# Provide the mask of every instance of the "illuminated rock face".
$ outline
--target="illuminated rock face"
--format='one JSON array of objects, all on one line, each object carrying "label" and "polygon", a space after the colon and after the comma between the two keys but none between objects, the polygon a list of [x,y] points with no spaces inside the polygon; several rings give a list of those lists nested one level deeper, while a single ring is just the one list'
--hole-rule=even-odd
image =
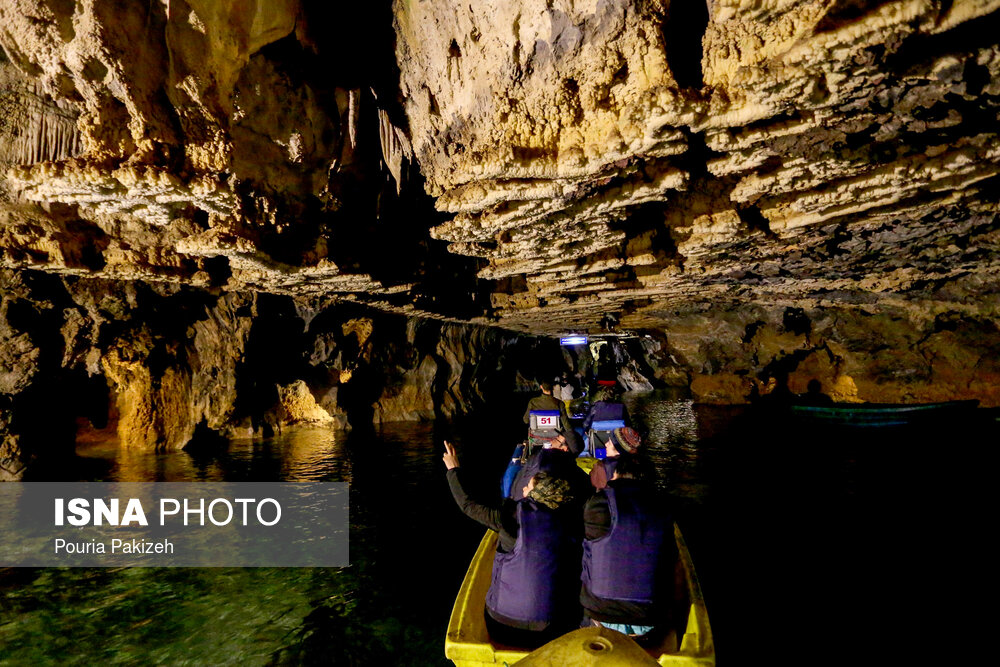
[{"label": "illuminated rock face", "polygon": [[[489,260],[480,276],[502,279],[493,297],[500,321],[511,326],[594,327],[606,312],[624,314],[623,327],[650,324],[644,316],[678,300],[698,302],[721,298],[794,298],[836,289],[886,296],[911,289],[915,280],[949,279],[955,262],[937,262],[929,277],[924,266],[911,274],[884,255],[939,253],[936,229],[978,214],[994,217],[1000,158],[997,117],[1000,92],[997,2],[709,2],[709,12],[696,3],[638,2],[536,2],[525,0],[496,7],[445,2],[397,3],[398,58],[415,153],[438,208],[456,215],[431,233],[451,242],[450,250]],[[757,284],[733,279],[771,263],[784,272]],[[830,269],[825,257],[802,258],[800,248],[839,245]],[[841,274],[842,255],[866,268],[863,280]],[[979,263],[984,274],[996,258]],[[874,233],[875,243],[857,242]]]},{"label": "illuminated rock face", "polygon": [[733,403],[769,393],[782,383],[794,394],[805,394],[811,380],[819,380],[823,392],[838,402],[918,403],[951,400],[959,397],[976,398],[986,405],[1000,405],[1000,362],[1000,333],[995,319],[981,316],[974,311],[937,313],[920,311],[911,305],[870,307],[758,305],[682,308],[669,313],[669,323],[637,356],[657,370],[653,379],[688,387],[696,401],[710,403]]},{"label": "illuminated rock face", "polygon": [[181,286],[56,277],[37,272],[0,269],[0,480],[20,477],[30,463],[71,453],[73,443],[112,439],[129,448],[171,450],[223,437],[266,437],[294,424],[310,423],[360,429],[375,423],[459,416],[483,406],[509,402],[512,392],[531,390],[537,374],[555,375],[562,361],[555,341],[518,336],[497,328],[445,323],[365,310],[349,304],[313,307],[284,296],[200,290]]},{"label": "illuminated rock face", "polygon": [[[159,296],[202,292],[217,323],[191,329],[197,355],[156,356],[112,337],[86,344],[85,376],[109,385],[126,441],[180,447],[200,427],[223,433],[253,433],[301,420],[378,421],[456,413],[476,391],[428,392],[496,342],[461,326],[471,323],[531,334],[610,330],[651,335],[629,359],[649,358],[658,382],[689,385],[699,400],[742,401],[750,390],[766,391],[773,372],[788,371],[793,385],[812,373],[846,400],[915,400],[972,397],[996,404],[986,351],[997,346],[1000,153],[1000,2],[993,0],[766,0],[573,0],[482,3],[389,1],[349,7],[306,0],[153,2],[10,0],[0,6],[0,266],[8,268],[3,303],[62,303],[16,281],[29,268],[72,282],[71,294],[127,286]],[[421,319],[414,327],[440,327],[442,350],[415,357],[386,352],[410,333],[372,345],[373,361],[321,378],[269,375],[267,392],[281,386],[285,400],[248,407],[246,414],[270,415],[257,425],[242,418],[238,387],[208,398],[212,367],[230,382],[265,326],[255,303],[281,297],[305,313],[346,302]],[[26,402],[64,364],[49,339],[9,305],[1,338],[0,395]],[[31,310],[61,331],[84,331],[96,321],[90,310],[52,305]],[[787,338],[783,313],[802,311],[813,326],[811,337]],[[110,321],[127,321],[141,305],[125,298]],[[25,430],[0,421],[8,453]],[[340,376],[367,388],[342,402]],[[878,339],[911,353],[892,355],[869,341]],[[337,348],[365,327],[338,334]],[[152,328],[149,337],[180,338]]]}]

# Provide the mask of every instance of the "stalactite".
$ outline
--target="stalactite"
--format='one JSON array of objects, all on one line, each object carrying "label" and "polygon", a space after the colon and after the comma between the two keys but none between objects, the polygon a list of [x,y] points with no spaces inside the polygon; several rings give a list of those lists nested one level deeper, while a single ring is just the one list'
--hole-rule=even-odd
[{"label": "stalactite", "polygon": [[405,133],[392,123],[387,112],[379,107],[378,111],[379,121],[379,128],[383,160],[386,166],[395,180],[397,193],[399,195],[402,185],[402,173],[404,161],[412,161],[413,153],[411,144]]},{"label": "stalactite", "polygon": [[351,89],[349,93],[348,103],[349,107],[348,112],[348,130],[350,145],[352,150],[356,149],[357,143],[357,133],[360,105],[360,89]]},{"label": "stalactite", "polygon": [[0,140],[0,161],[13,164],[33,164],[46,161],[59,161],[78,155],[82,150],[82,143],[74,114],[43,98],[35,91],[29,90],[19,95],[10,96],[4,106],[8,116],[3,128],[4,140]]},{"label": "stalactite", "polygon": [[40,162],[64,160],[79,154],[81,150],[80,133],[76,125],[76,119],[61,112],[57,112],[41,103],[35,103],[18,114],[22,122],[12,128],[13,140],[5,143],[4,150],[0,150],[0,160],[16,164],[34,164]]}]

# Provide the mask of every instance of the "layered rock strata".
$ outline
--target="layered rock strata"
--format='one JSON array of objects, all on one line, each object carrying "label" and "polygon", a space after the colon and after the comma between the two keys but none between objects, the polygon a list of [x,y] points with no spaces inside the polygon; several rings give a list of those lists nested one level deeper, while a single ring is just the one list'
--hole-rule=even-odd
[{"label": "layered rock strata", "polygon": [[[431,232],[456,252],[489,260],[480,277],[498,280],[493,300],[500,322],[514,327],[596,328],[607,313],[627,313],[650,302],[705,301],[718,291],[747,292],[739,281],[721,285],[711,275],[731,261],[734,244],[751,251],[737,260],[749,268],[757,263],[758,253],[783,261],[789,247],[838,241],[838,234],[863,235],[882,226],[936,227],[943,220],[996,212],[995,182],[1000,166],[997,124],[1000,65],[995,2],[711,2],[705,15],[696,3],[638,2],[524,2],[495,7],[446,3],[396,3],[397,51],[416,156],[439,209],[456,214]],[[859,289],[879,296],[901,292],[891,260],[879,262],[862,252],[874,275]],[[917,258],[936,249],[922,244],[932,229],[901,232],[898,242],[871,251]],[[840,289],[842,282],[819,266],[812,280],[789,289],[800,294]],[[977,270],[990,275],[992,258]],[[976,250],[991,256],[991,243]],[[684,31],[704,36],[685,40]]]},{"label": "layered rock strata", "polygon": [[875,309],[817,306],[744,305],[735,303],[711,308],[679,309],[671,314],[669,326],[646,346],[644,361],[655,370],[652,380],[689,388],[695,401],[709,403],[740,403],[782,388],[796,394],[806,394],[810,381],[819,380],[823,392],[837,402],[917,403],[950,400],[956,397],[978,398],[986,405],[1000,405],[1000,365],[997,361],[1000,350],[1000,332],[996,321],[967,311],[922,311],[909,304]]},{"label": "layered rock strata", "polygon": [[[220,6],[205,1],[133,6],[122,12],[110,0],[87,0],[77,6],[18,0],[0,8],[0,83],[9,122],[1,126],[0,157],[10,168],[2,184],[0,260],[8,266],[276,293],[334,296],[416,315],[480,321],[528,331],[594,330],[652,304],[708,301],[719,291],[746,293],[744,283],[720,284],[736,246],[751,253],[735,260],[751,270],[762,255],[783,261],[789,247],[814,246],[885,225],[936,226],[935,221],[996,211],[998,77],[997,2],[990,0],[807,1],[678,3],[656,1],[522,0],[498,6],[434,1],[336,10],[293,0]],[[862,253],[873,279],[857,289],[890,301],[902,293],[891,264]],[[935,249],[916,228],[875,252],[918,257]],[[809,282],[787,290],[805,295],[841,287],[818,263]],[[970,238],[986,276],[991,274],[992,249]],[[352,27],[335,39],[327,26],[336,20]]]}]

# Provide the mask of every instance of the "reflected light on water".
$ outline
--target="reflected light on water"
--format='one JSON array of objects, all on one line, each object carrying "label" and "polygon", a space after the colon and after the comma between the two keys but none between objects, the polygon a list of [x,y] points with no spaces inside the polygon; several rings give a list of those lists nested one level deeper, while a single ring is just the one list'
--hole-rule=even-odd
[{"label": "reflected light on water", "polygon": [[676,392],[658,391],[625,395],[625,401],[638,429],[644,434],[648,454],[658,473],[657,484],[676,498],[701,498],[705,493],[704,485],[697,482],[696,468],[699,460],[699,422],[692,399],[678,397]]},{"label": "reflected light on water", "polygon": [[162,452],[120,447],[113,443],[103,443],[78,449],[80,458],[107,463],[107,473],[100,476],[112,481],[286,481],[295,482],[318,481],[351,481],[351,459],[345,455],[346,432],[319,427],[296,427],[271,438],[259,440],[231,440],[226,448],[200,449]]}]

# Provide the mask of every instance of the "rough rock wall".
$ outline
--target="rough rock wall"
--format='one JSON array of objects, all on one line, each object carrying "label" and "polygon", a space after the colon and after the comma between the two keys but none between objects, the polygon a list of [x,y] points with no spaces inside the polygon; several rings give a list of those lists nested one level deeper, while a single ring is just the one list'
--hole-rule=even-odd
[{"label": "rough rock wall", "polygon": [[183,447],[200,433],[225,432],[236,410],[235,374],[243,355],[255,303],[254,295],[213,295],[178,287],[56,278],[42,273],[2,271],[1,310],[4,314],[0,335],[4,371],[0,394],[3,403],[4,449],[0,464],[13,477],[34,459],[52,459],[71,451],[77,431],[104,430],[126,446],[163,449]]},{"label": "rough rock wall", "polygon": [[[852,289],[889,300],[908,289],[894,260],[905,252],[915,261],[937,248],[932,239],[944,222],[963,224],[969,216],[996,214],[1000,57],[995,0],[865,2],[825,0],[677,2],[564,0],[560,2],[522,0],[500,5],[396,1],[397,48],[403,93],[417,160],[440,209],[456,215],[432,231],[454,251],[488,260],[480,276],[498,280],[493,299],[499,321],[511,327],[595,330],[609,312],[631,327],[642,324],[641,314],[681,301],[706,301],[733,294],[766,302],[777,292],[792,298],[842,287],[838,274],[822,263],[811,266],[796,250],[893,226],[900,235],[873,248],[839,248],[856,262],[867,260],[867,281],[855,281]],[[749,274],[763,257],[772,257],[783,274],[762,285],[739,281],[726,267],[737,263]],[[981,275],[993,274],[996,260],[992,242],[978,247]],[[946,278],[955,264],[940,262],[936,277]],[[809,272],[809,281],[796,280],[799,267]]]},{"label": "rough rock wall", "polygon": [[663,336],[647,349],[646,361],[657,369],[656,378],[668,384],[689,386],[695,401],[711,403],[740,403],[785,387],[794,394],[804,394],[811,379],[820,381],[823,392],[838,402],[869,402],[906,403],[975,398],[988,406],[1000,406],[1000,329],[996,320],[983,318],[974,313],[955,311],[928,312],[909,307],[868,309],[827,307],[753,306],[736,305],[676,312]]},{"label": "rough rock wall", "polygon": [[[140,415],[170,402],[173,387],[197,404],[180,421],[135,428],[136,440],[187,439],[191,421],[236,420],[243,434],[304,417],[348,421],[346,405],[379,419],[447,411],[413,388],[463,386],[476,395],[457,364],[480,359],[448,326],[468,321],[536,334],[573,331],[639,332],[655,348],[692,313],[703,313],[708,330],[737,312],[803,310],[818,324],[832,317],[869,324],[886,337],[888,323],[926,332],[940,316],[957,323],[952,356],[992,347],[1000,287],[1000,152],[1000,3],[996,0],[691,0],[516,0],[506,3],[281,1],[122,3],[111,0],[9,0],[0,14],[0,266],[115,284],[130,280],[136,293],[198,301],[179,286],[203,290],[197,317],[180,318],[189,327],[216,312],[215,328],[174,333],[142,350],[143,329],[112,359],[105,339],[82,375],[150,385],[125,403],[122,414]],[[434,335],[402,329],[368,349],[334,317],[319,335],[297,323],[313,316],[269,295],[353,302],[442,321]],[[281,330],[304,338],[283,357],[294,373],[276,367],[217,405],[199,397],[210,359],[239,374],[239,344],[263,359],[266,339],[282,350]],[[938,396],[931,390],[889,391],[864,336],[842,336],[860,397]],[[661,362],[661,382],[726,374],[711,354],[687,352],[693,362]],[[969,365],[957,363],[950,396],[992,399]],[[755,378],[766,369],[743,344],[733,349],[731,376]],[[55,299],[80,312],[81,326],[110,332],[74,294]],[[746,386],[708,391],[697,382],[697,395],[738,400]],[[28,366],[14,357],[0,374],[13,378]],[[15,316],[10,338],[33,350]],[[138,306],[127,301],[114,326],[123,327]],[[313,350],[314,338],[329,337],[337,352]],[[358,357],[344,358],[341,347],[355,339]],[[232,350],[209,342],[232,335]],[[443,352],[425,340],[450,339]]]},{"label": "rough rock wall", "polygon": [[3,479],[20,477],[30,462],[58,459],[72,454],[74,440],[114,437],[126,448],[175,449],[223,437],[255,437],[274,433],[291,424],[309,422],[349,428],[384,422],[454,417],[529,388],[536,374],[552,376],[561,362],[554,342],[487,328],[406,318],[352,306],[297,302],[288,297],[199,290],[178,286],[56,277],[42,273],[1,270],[0,275],[0,468]]},{"label": "rough rock wall", "polygon": [[73,353],[75,338],[87,335],[78,325],[79,321],[67,300],[38,298],[26,276],[0,270],[0,481],[19,478],[28,463],[37,452],[48,451],[57,456],[71,451],[75,412],[87,409],[81,402],[80,373],[67,372],[66,367],[72,368],[85,361]]},{"label": "rough rock wall", "polygon": [[[387,3],[352,7],[294,0],[251,0],[223,3],[206,0],[139,3],[94,0],[72,3],[17,0],[0,5],[0,104],[11,112],[0,124],[0,264],[113,279],[133,279],[275,293],[336,295],[390,309],[439,316],[465,315],[476,298],[475,263],[428,247],[427,229],[437,218],[418,188],[401,194],[401,184],[410,177],[412,154],[396,108],[391,19]],[[458,272],[469,287],[443,298],[438,279]]]},{"label": "rough rock wall", "polygon": [[530,390],[539,378],[554,376],[563,366],[556,342],[550,339],[521,336],[493,328],[451,324],[434,320],[405,318],[373,312],[356,313],[337,307],[319,313],[309,321],[306,333],[309,369],[307,382],[319,399],[319,405],[332,411],[338,405],[353,425],[373,422],[423,420],[466,414],[491,402],[507,403],[514,392]]}]

